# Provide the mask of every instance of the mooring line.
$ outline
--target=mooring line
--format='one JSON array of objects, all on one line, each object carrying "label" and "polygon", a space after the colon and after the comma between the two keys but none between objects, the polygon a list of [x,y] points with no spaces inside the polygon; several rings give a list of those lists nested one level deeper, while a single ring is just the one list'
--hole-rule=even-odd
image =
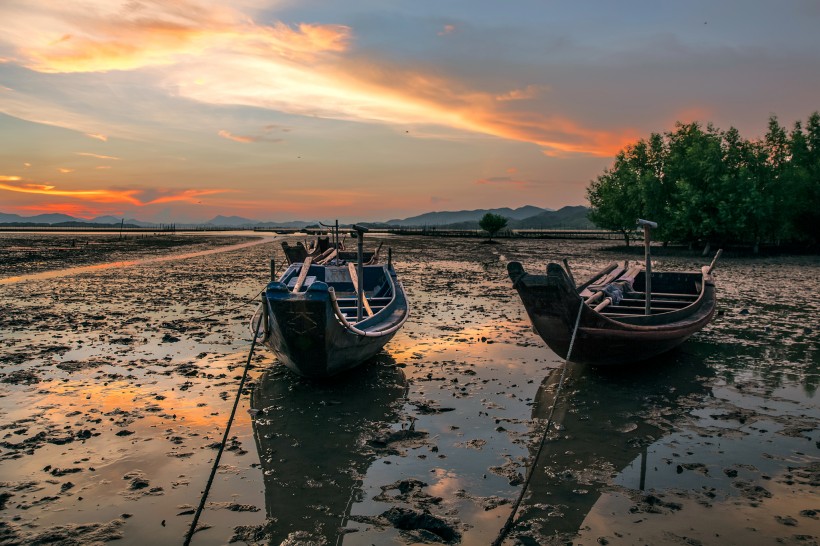
[{"label": "mooring line", "polygon": [[260,320],[253,338],[247,360],[228,422],[207,483],[189,530],[185,537],[184,546],[189,546],[192,537],[195,532],[198,521],[205,504],[210,489],[214,479],[223,452],[228,439],[229,432],[236,412],[250,365],[252,356],[254,352],[259,331],[261,327],[262,321]]},{"label": "mooring line", "polygon": [[240,308],[244,306],[255,302],[257,297],[265,291],[263,290],[253,295],[251,298],[249,298],[244,300],[239,304],[233,307],[225,309],[221,309],[213,312],[186,320],[194,321],[210,317],[219,314],[228,312],[233,311]]},{"label": "mooring line", "polygon": [[565,375],[572,352],[578,329],[580,324],[580,320],[585,303],[582,298],[580,305],[567,354],[562,370],[559,382],[553,402],[548,415],[548,420],[535,455],[530,466],[525,480],[520,493],[505,524],[502,528],[492,546],[500,546],[514,525],[513,521],[531,480],[538,462],[552,424],[553,415],[563,386]]}]

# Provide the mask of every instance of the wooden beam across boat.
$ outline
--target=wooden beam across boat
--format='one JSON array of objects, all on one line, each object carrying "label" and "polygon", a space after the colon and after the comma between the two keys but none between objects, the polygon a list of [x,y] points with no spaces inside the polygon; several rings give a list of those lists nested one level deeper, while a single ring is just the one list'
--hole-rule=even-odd
[{"label": "wooden beam across boat", "polygon": [[613,271],[619,265],[615,262],[613,262],[595,274],[586,281],[579,286],[576,289],[579,294],[597,281],[597,280]]},{"label": "wooden beam across boat", "polygon": [[355,264],[348,262],[348,268],[357,298],[361,298],[365,310],[369,316],[373,316],[373,312],[368,302],[365,294],[359,294],[358,289],[359,284],[358,281],[358,277]]},{"label": "wooden beam across boat", "polygon": [[298,293],[303,285],[310,267],[312,261],[311,257],[307,257],[304,261],[298,277],[296,282],[292,291],[294,293]]}]

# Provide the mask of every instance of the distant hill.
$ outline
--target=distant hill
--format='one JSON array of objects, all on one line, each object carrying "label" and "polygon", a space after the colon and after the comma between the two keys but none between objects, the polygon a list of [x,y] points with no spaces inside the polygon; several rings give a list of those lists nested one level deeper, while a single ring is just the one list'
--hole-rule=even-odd
[{"label": "distant hill", "polygon": [[[587,217],[589,210],[586,206],[566,206],[556,211],[546,210],[526,218],[518,219],[509,219],[507,229],[595,229],[594,225]],[[478,222],[482,215],[478,219],[447,224],[436,224],[435,227],[446,229],[479,229]],[[425,224],[429,226],[434,224]]]},{"label": "distant hill", "polygon": [[508,208],[486,209],[454,211],[431,212],[401,220],[397,219],[387,221],[385,224],[407,226],[441,226],[465,222],[476,222],[482,218],[486,213],[491,213],[498,214],[507,218],[518,220],[530,217],[551,210],[528,205],[515,209]]},{"label": "distant hill", "polygon": [[0,223],[15,223],[38,224],[52,224],[56,223],[78,221],[76,218],[63,214],[42,214],[29,217],[25,217],[15,214],[0,213]]},{"label": "distant hill", "polygon": [[594,229],[595,225],[588,219],[589,208],[584,206],[566,206],[556,211],[548,211],[520,220],[509,222],[509,228],[514,229]]},{"label": "distant hill", "polygon": [[252,227],[275,228],[279,227],[298,228],[303,228],[309,225],[316,224],[316,220],[311,222],[307,221],[267,222],[235,216],[226,216],[218,215],[202,225],[218,227],[233,227],[237,228],[244,227]]},{"label": "distant hill", "polygon": [[[431,212],[401,220],[391,220],[387,222],[361,222],[365,226],[386,228],[393,226],[431,226],[454,229],[478,229],[478,221],[488,212],[501,215],[509,219],[508,228],[513,229],[590,229],[595,227],[587,218],[588,208],[583,206],[569,206],[554,210],[531,206],[525,206],[517,209],[505,208],[452,211]],[[21,226],[49,225],[54,226],[70,226],[96,225],[119,226],[123,222],[123,218],[107,215],[88,220],[77,218],[63,214],[42,214],[28,217],[0,212],[0,223]],[[176,223],[177,227],[182,229],[203,226],[230,228],[248,228],[252,227],[273,228],[303,228],[317,225],[316,221],[267,222],[236,216],[225,216],[219,215],[204,223]],[[131,227],[154,227],[160,224],[130,218],[126,218],[123,225]]]},{"label": "distant hill", "polygon": [[227,216],[217,215],[216,217],[204,223],[204,225],[227,227],[251,227],[260,223],[258,221],[237,216]]},{"label": "distant hill", "polygon": [[[106,225],[113,224],[119,224],[123,223],[123,217],[107,216],[97,217],[87,221],[82,221],[90,223]],[[158,225],[157,223],[141,221],[133,218],[124,218],[124,224],[139,227],[153,227]]]}]

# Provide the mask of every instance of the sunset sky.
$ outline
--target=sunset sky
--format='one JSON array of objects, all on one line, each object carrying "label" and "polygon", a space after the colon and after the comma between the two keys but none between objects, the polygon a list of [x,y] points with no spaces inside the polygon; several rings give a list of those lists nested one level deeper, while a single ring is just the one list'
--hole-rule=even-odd
[{"label": "sunset sky", "polygon": [[0,212],[31,215],[55,211],[86,218],[106,215],[162,222],[197,222],[223,213],[266,221],[307,220],[388,220],[433,211],[533,205],[552,208],[586,203],[585,189],[623,146],[654,131],[672,130],[676,121],[710,121],[723,130],[735,125],[745,138],[763,137],[770,114],[789,127],[820,107],[820,3],[814,0],[642,2],[584,2],[452,0],[447,2],[351,0],[343,2],[308,0],[171,1],[155,0],[1,0],[0,11]]}]

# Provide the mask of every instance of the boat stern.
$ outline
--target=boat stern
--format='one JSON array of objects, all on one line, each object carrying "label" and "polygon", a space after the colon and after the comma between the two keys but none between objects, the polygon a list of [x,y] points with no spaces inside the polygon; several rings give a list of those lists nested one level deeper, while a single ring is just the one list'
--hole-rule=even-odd
[{"label": "boat stern", "polygon": [[312,282],[305,292],[293,293],[282,282],[273,282],[268,285],[265,291],[266,304],[268,308],[269,332],[267,344],[280,360],[284,364],[298,374],[307,377],[325,377],[332,374],[328,369],[327,338],[327,326],[329,302],[328,286],[323,282]]}]

